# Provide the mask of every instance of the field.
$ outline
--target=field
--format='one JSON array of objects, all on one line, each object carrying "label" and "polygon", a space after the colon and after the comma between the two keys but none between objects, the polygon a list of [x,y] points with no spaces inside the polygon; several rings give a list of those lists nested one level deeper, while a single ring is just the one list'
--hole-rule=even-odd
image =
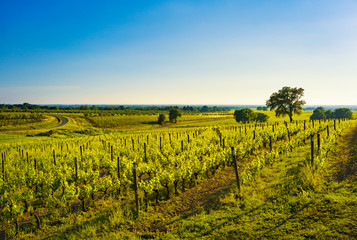
[{"label": "field", "polygon": [[[0,212],[1,216],[0,237],[32,239],[86,239],[90,238],[117,239],[241,239],[271,238],[276,239],[325,238],[352,239],[357,237],[357,190],[356,185],[357,129],[356,120],[307,121],[313,111],[303,111],[303,115],[295,116],[293,123],[288,123],[288,118],[276,118],[273,112],[268,111],[269,121],[263,124],[236,124],[231,112],[183,115],[176,123],[156,124],[158,114],[140,115],[86,116],[80,113],[57,113],[30,124],[25,122],[4,128],[0,136],[2,167],[0,184],[1,202]],[[313,156],[311,152],[311,136],[315,137]],[[54,116],[63,116],[68,123],[61,125],[64,120]]]}]

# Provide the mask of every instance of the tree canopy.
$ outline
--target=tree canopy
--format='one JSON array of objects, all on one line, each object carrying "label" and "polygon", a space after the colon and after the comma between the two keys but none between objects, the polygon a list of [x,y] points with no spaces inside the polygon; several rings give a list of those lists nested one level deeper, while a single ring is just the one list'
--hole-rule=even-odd
[{"label": "tree canopy", "polygon": [[261,113],[256,113],[255,120],[257,122],[267,122],[269,118],[269,116],[265,114]]},{"label": "tree canopy", "polygon": [[301,98],[304,94],[304,89],[302,88],[293,88],[285,86],[280,90],[277,92],[273,93],[270,97],[266,102],[266,106],[270,108],[270,110],[275,110],[276,116],[282,116],[288,115],[291,123],[293,120],[293,114],[300,114],[302,109],[302,105],[306,103],[303,99],[302,101]]},{"label": "tree canopy", "polygon": [[255,113],[252,109],[246,108],[242,108],[244,109],[235,110],[234,115],[236,121],[239,122],[246,123],[255,121],[258,122],[264,122],[268,121],[269,117],[268,115],[261,113]]},{"label": "tree canopy", "polygon": [[314,110],[312,115],[310,117],[311,120],[330,119],[342,119],[344,118],[351,119],[353,114],[351,110],[347,108],[338,108],[333,111],[330,110],[326,111],[323,107],[319,107]]},{"label": "tree canopy", "polygon": [[170,122],[175,122],[175,123],[177,122],[177,118],[180,117],[182,116],[180,115],[182,115],[180,110],[176,108],[172,108],[169,113],[169,118]]},{"label": "tree canopy", "polygon": [[343,118],[352,119],[352,115],[353,115],[351,110],[347,108],[337,108],[339,109],[335,109],[334,114],[334,118],[341,119]]},{"label": "tree canopy", "polygon": [[326,116],[326,112],[324,108],[322,107],[318,107],[320,108],[316,108],[313,112],[313,113],[310,117],[311,120],[324,119],[328,118]]},{"label": "tree canopy", "polygon": [[158,123],[162,125],[163,125],[166,119],[166,118],[165,114],[159,114],[158,119]]}]

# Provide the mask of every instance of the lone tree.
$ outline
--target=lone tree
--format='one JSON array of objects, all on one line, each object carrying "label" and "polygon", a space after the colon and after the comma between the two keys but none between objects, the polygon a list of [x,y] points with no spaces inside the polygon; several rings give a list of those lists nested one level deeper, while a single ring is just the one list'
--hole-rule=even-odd
[{"label": "lone tree", "polygon": [[293,119],[292,117],[294,113],[296,114],[300,114],[302,109],[302,104],[303,106],[306,102],[304,100],[300,100],[304,93],[304,89],[302,88],[292,88],[284,86],[282,89],[277,92],[273,93],[270,97],[266,102],[266,106],[270,108],[270,110],[274,110],[275,109],[276,116],[283,116],[288,115],[290,119],[290,123],[291,121],[292,123]]},{"label": "lone tree", "polygon": [[166,118],[165,114],[159,114],[158,119],[158,123],[162,125],[163,125],[166,119]]},{"label": "lone tree", "polygon": [[181,112],[180,110],[176,108],[172,108],[169,113],[169,118],[170,122],[175,122],[175,123],[177,122],[177,118],[180,117],[181,117]]}]

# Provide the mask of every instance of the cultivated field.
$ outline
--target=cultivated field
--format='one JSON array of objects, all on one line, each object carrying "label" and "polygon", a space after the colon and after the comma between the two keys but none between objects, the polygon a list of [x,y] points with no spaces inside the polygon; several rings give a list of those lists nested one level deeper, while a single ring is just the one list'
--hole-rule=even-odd
[{"label": "cultivated field", "polygon": [[[232,112],[185,114],[175,123],[157,124],[158,114],[144,115],[130,115],[90,116],[80,113],[48,113],[34,122],[24,121],[4,125],[0,137],[0,146],[2,157],[0,188],[0,212],[1,218],[0,237],[34,239],[85,239],[89,238],[118,239],[199,239],[314,238],[356,238],[357,228],[357,202],[356,173],[357,141],[356,120],[342,120],[308,121],[312,111],[303,111],[302,115],[294,117],[294,122],[288,123],[289,118],[276,118],[273,112],[268,111],[269,121],[263,124],[239,124],[235,122]],[[310,136],[314,136],[313,149]]]}]

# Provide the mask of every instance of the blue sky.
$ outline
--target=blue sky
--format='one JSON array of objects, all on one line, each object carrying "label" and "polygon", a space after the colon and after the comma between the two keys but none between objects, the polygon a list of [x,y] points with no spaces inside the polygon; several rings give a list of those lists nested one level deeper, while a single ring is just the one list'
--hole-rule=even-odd
[{"label": "blue sky", "polygon": [[259,1],[255,0],[150,1],[35,1],[1,1],[0,9],[0,103],[71,104],[263,104],[271,94],[285,86],[305,88],[304,98],[309,105],[357,105],[357,0],[285,0]]}]

